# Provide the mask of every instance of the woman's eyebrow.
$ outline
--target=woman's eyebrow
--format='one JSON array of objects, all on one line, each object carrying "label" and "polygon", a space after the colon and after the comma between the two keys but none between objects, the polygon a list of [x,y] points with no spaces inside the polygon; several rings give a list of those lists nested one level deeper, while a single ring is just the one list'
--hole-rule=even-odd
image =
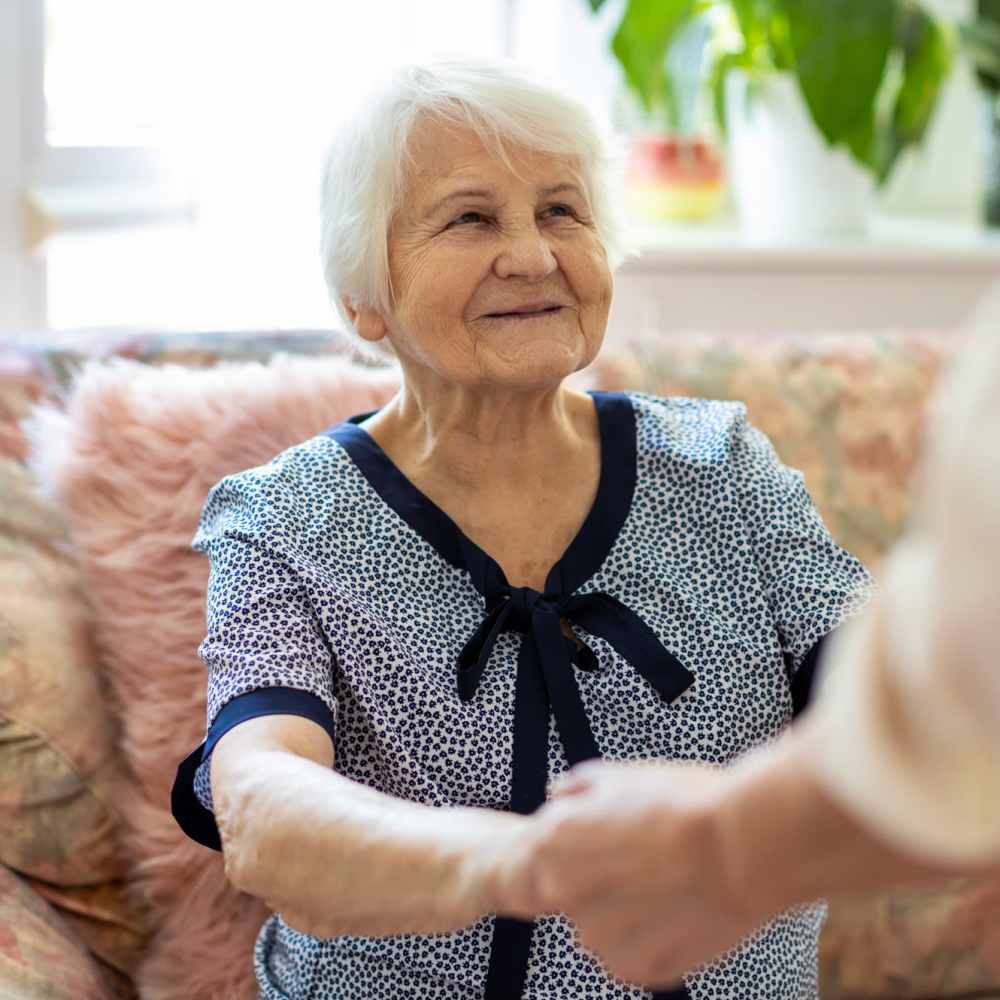
[{"label": "woman's eyebrow", "polygon": [[[452,201],[467,198],[482,198],[488,200],[493,199],[497,196],[494,190],[482,188],[462,188],[450,193],[433,204],[424,215],[425,219],[435,215],[445,206]],[[573,192],[585,201],[584,193],[578,185],[569,181],[565,181],[554,185],[537,189],[540,198],[547,198],[565,192]]]},{"label": "woman's eyebrow", "polygon": [[544,198],[550,197],[557,194],[567,192],[572,192],[578,195],[581,199],[586,200],[584,193],[578,185],[568,181],[562,182],[553,186],[538,189],[539,195]]},{"label": "woman's eyebrow", "polygon": [[435,215],[447,204],[452,201],[464,198],[469,198],[480,197],[488,200],[495,197],[495,192],[488,189],[478,188],[463,188],[452,192],[435,203],[429,208],[425,214],[425,218]]}]

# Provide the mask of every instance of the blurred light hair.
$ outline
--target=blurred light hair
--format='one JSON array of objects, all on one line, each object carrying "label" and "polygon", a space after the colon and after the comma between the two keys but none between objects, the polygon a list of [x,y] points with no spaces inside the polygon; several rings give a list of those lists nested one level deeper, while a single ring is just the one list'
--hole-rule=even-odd
[{"label": "blurred light hair", "polygon": [[[451,59],[403,66],[368,94],[330,140],[322,161],[320,236],[321,265],[328,294],[346,329],[355,332],[340,297],[391,312],[392,302],[388,263],[388,236],[391,223],[405,195],[410,138],[417,123],[427,116],[452,125],[474,129],[492,155],[511,169],[506,144],[571,157],[586,187],[596,230],[613,271],[629,253],[617,195],[622,159],[619,143],[602,131],[584,104],[510,61]],[[363,353],[395,356],[386,338],[376,344],[358,343]]]}]

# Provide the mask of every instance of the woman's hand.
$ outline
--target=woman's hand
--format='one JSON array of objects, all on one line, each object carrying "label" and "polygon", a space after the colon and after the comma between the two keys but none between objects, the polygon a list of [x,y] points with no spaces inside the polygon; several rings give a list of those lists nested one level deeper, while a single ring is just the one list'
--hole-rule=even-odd
[{"label": "woman's hand", "polygon": [[511,869],[500,911],[526,918],[539,913],[563,912],[576,924],[579,943],[597,956],[612,973],[628,981],[662,986],[677,982],[691,968],[736,942],[766,918],[768,903],[750,908],[738,882],[727,868],[727,852],[715,819],[715,809],[729,783],[725,772],[710,766],[640,762],[587,762],[553,783],[552,798],[533,816],[529,856]]}]

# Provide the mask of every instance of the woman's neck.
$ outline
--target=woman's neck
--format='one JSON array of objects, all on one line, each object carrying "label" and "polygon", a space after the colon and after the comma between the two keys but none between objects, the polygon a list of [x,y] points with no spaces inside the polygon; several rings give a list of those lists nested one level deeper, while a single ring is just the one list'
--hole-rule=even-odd
[{"label": "woman's neck", "polygon": [[493,394],[448,394],[431,400],[404,387],[384,408],[361,425],[400,468],[417,478],[446,479],[458,489],[490,497],[549,480],[554,471],[572,464],[576,456],[588,455],[599,435],[593,400],[586,394],[562,387],[544,394],[499,397]]}]

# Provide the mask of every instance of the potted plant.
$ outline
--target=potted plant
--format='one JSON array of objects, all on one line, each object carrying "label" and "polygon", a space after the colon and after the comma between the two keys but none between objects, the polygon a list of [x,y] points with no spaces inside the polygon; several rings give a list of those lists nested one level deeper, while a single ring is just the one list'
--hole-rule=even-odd
[{"label": "potted plant", "polygon": [[[719,132],[727,141],[729,170],[738,214],[747,230],[757,239],[785,241],[808,237],[855,234],[865,230],[876,191],[886,184],[902,150],[922,140],[954,58],[956,34],[951,24],[933,16],[918,0],[628,0],[611,44],[629,87],[646,110],[668,106],[679,84],[668,55],[680,34],[695,20],[707,22],[705,81]],[[605,0],[587,0],[596,12]]]},{"label": "potted plant", "polygon": [[[627,90],[619,94],[616,108],[618,124],[628,135],[627,192],[632,211],[641,219],[696,221],[715,215],[725,194],[724,160],[717,136],[704,128],[704,117],[701,110],[703,84],[707,67],[709,25],[697,17],[678,29],[670,45],[659,50],[659,56],[669,68],[654,90],[634,86],[626,73]],[[632,64],[631,58],[642,59],[640,38],[657,34],[659,12],[651,5],[647,12],[635,7],[620,26],[612,45],[622,64]],[[604,0],[590,0],[591,9],[596,12]]]},{"label": "potted plant", "polygon": [[978,0],[975,20],[960,25],[961,37],[972,63],[982,96],[983,132],[987,165],[983,217],[988,226],[1000,227],[1000,0]]}]

